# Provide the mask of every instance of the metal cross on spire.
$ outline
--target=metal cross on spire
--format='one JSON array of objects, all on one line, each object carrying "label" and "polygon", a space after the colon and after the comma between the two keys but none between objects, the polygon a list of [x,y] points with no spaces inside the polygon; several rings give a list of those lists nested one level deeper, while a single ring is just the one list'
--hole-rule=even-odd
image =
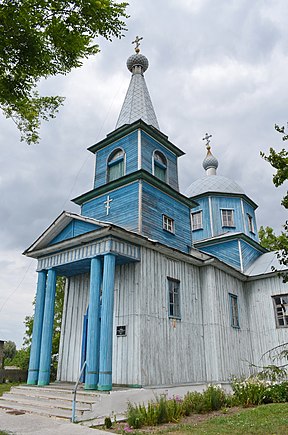
[{"label": "metal cross on spire", "polygon": [[132,42],[132,44],[136,44],[135,47],[135,52],[138,54],[140,51],[140,47],[139,49],[140,43],[140,41],[143,40],[143,37],[136,36],[135,41]]},{"label": "metal cross on spire", "polygon": [[202,137],[202,140],[206,140],[206,147],[208,151],[209,151],[211,147],[210,146],[210,138],[212,137],[211,133],[210,136],[207,132],[204,137],[203,139]]}]

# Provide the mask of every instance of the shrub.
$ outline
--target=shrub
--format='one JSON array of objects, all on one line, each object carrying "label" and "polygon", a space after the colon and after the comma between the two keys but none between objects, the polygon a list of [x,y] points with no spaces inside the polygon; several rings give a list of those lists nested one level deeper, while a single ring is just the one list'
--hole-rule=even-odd
[{"label": "shrub", "polygon": [[104,424],[107,429],[110,429],[112,426],[112,422],[110,417],[105,417]]}]

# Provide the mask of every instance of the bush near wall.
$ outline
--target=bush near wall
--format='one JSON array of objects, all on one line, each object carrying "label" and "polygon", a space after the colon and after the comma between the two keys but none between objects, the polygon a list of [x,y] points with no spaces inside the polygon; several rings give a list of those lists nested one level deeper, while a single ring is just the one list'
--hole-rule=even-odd
[{"label": "bush near wall", "polygon": [[27,380],[27,376],[28,372],[27,370],[15,369],[0,369],[0,383],[13,382],[13,383],[18,382],[26,382]]}]

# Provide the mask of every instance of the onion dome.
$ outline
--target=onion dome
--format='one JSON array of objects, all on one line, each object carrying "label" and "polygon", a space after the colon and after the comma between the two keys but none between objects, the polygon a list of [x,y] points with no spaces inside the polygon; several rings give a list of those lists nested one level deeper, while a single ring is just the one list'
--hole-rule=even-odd
[{"label": "onion dome", "polygon": [[144,73],[148,68],[149,64],[148,60],[144,55],[140,54],[134,54],[130,56],[127,61],[127,66],[128,70],[132,73],[135,73],[135,67],[137,67],[141,68],[141,72]]},{"label": "onion dome", "polygon": [[203,161],[203,165],[202,163],[204,169],[207,173],[207,175],[212,175],[211,173],[209,174],[208,173],[208,169],[214,169],[215,173],[214,175],[216,175],[216,171],[218,167],[218,161],[213,155],[210,150],[210,146],[209,149],[205,158]]}]

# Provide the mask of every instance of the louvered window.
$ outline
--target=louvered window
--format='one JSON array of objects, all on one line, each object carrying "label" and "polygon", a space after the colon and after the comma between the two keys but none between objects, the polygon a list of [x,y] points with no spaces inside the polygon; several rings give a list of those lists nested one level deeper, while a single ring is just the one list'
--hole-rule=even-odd
[{"label": "louvered window", "polygon": [[115,149],[111,154],[108,159],[107,176],[107,182],[109,182],[119,178],[123,176],[124,174],[124,164],[125,154],[123,150],[121,149]]},{"label": "louvered window", "polygon": [[153,169],[155,177],[165,182],[166,180],[167,162],[165,156],[160,152],[155,150],[154,155]]}]

